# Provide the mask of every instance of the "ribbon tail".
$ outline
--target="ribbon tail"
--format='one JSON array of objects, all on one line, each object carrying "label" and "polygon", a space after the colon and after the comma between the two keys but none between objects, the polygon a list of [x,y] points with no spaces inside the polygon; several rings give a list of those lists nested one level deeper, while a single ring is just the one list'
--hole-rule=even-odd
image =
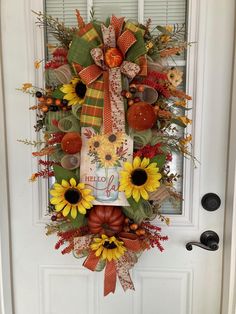
[{"label": "ribbon tail", "polygon": [[108,71],[104,71],[103,75],[104,81],[104,99],[103,118],[103,128],[104,134],[113,132],[112,131],[112,112],[110,99],[109,84],[109,73]]},{"label": "ribbon tail", "polygon": [[130,276],[129,269],[128,271],[127,266],[128,265],[124,266],[117,267],[117,272],[119,280],[124,291],[128,290],[128,289],[132,290],[136,290],[135,289],[134,285]]},{"label": "ribbon tail", "polygon": [[107,262],[107,264],[105,269],[104,286],[104,296],[105,296],[112,292],[113,293],[115,292],[116,284],[116,266],[115,261],[111,260],[113,261]]},{"label": "ribbon tail", "polygon": [[86,259],[83,264],[83,266],[93,271],[96,269],[98,263],[100,258],[96,256],[94,252],[91,252]]},{"label": "ribbon tail", "polygon": [[120,68],[111,68],[113,69],[109,69],[109,82],[110,100],[111,108],[112,128],[113,132],[120,132],[125,133],[125,116],[124,101],[122,95],[121,97],[122,87],[122,81]]}]

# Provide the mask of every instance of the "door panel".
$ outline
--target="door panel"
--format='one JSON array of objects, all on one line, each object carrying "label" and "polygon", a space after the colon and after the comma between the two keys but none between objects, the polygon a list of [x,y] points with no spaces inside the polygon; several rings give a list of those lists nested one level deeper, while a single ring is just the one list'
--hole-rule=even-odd
[{"label": "door panel", "polygon": [[[28,183],[27,179],[37,166],[31,161],[30,150],[15,142],[17,138],[34,138],[33,130],[34,116],[27,110],[33,100],[15,90],[24,82],[42,81],[40,72],[35,75],[32,62],[43,55],[43,32],[35,28],[33,18],[30,14],[30,9],[41,10],[41,2],[5,0],[1,2],[4,76],[10,191],[13,284],[15,314],[88,314],[128,313],[145,314],[220,314],[222,254],[227,146],[233,40],[234,1],[214,0],[189,1],[189,35],[192,41],[199,42],[190,49],[187,67],[187,87],[189,94],[193,95],[193,116],[194,154],[201,161],[195,169],[190,162],[185,162],[184,191],[184,206],[182,215],[171,215],[171,227],[163,227],[163,234],[168,234],[169,240],[165,245],[165,250],[162,254],[155,250],[149,251],[140,258],[131,274],[137,291],[124,293],[119,283],[115,295],[103,298],[103,273],[92,273],[82,267],[82,261],[76,259],[71,255],[63,256],[53,249],[57,238],[44,236],[44,224],[47,219],[46,212],[46,204],[47,186]],[[186,251],[185,244],[190,241],[198,241],[201,233],[206,230],[215,230],[220,237],[220,249],[214,253],[194,247],[192,252]],[[209,192],[215,192],[221,197],[222,203],[221,208],[214,212],[208,212],[202,209],[200,202],[202,196]]]}]

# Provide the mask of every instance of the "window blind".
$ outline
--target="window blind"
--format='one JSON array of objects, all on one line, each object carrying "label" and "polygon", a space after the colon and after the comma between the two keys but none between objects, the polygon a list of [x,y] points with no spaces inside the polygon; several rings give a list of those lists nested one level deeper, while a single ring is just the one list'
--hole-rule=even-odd
[{"label": "window blind", "polygon": [[149,18],[151,18],[153,23],[153,25],[165,25],[177,23],[185,23],[186,17],[186,0],[145,0],[144,3],[144,21]]},{"label": "window blind", "polygon": [[[124,16],[129,19],[138,19],[138,13],[143,11],[143,19],[144,23],[148,18],[151,18],[153,28],[158,25],[165,25],[178,23],[181,24],[186,22],[187,0],[145,0],[141,1],[137,0],[91,0],[45,0],[45,13],[57,18],[65,23],[66,26],[76,26],[77,24],[75,13],[75,9],[79,9],[81,14],[86,21],[90,18],[87,16],[88,8],[88,2],[94,6],[95,18],[103,20],[113,13],[119,16]],[[182,156],[174,154],[173,157],[173,161],[170,166],[173,173],[183,174],[183,160]],[[162,208],[162,213],[180,214],[182,206],[181,204],[174,208],[168,201]],[[46,42],[50,44],[56,44],[56,40],[51,35],[46,32]],[[180,61],[182,66],[185,56],[175,58],[174,65],[178,67]],[[182,178],[175,185],[178,191],[182,192]],[[180,88],[184,88],[183,84]]]}]

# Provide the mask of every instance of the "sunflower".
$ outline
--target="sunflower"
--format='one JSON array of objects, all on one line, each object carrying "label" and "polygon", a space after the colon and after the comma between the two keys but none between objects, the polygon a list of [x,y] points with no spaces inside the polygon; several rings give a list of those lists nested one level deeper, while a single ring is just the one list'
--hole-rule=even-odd
[{"label": "sunflower", "polygon": [[72,105],[81,104],[84,102],[84,99],[86,92],[87,89],[85,84],[78,78],[75,78],[71,80],[70,84],[65,84],[59,89],[65,94],[63,98],[67,100],[68,100],[68,105]]},{"label": "sunflower", "polygon": [[125,138],[124,139],[124,134],[121,132],[116,132],[118,133],[114,133],[106,134],[104,135],[107,142],[115,148],[117,148],[121,147],[124,142]]},{"label": "sunflower", "polygon": [[61,184],[57,183],[54,184],[53,189],[50,190],[50,194],[53,196],[50,200],[51,204],[55,205],[55,210],[58,212],[62,211],[63,216],[66,217],[70,213],[72,218],[75,219],[78,213],[85,215],[86,213],[86,209],[93,207],[91,202],[95,199],[91,194],[91,189],[85,189],[85,184],[81,183],[77,184],[75,178],[70,178],[69,182],[63,179]]},{"label": "sunflower", "polygon": [[107,147],[107,148],[103,150],[104,149],[98,150],[98,158],[102,166],[106,168],[115,166],[119,158],[115,153],[114,148],[110,147]]},{"label": "sunflower", "polygon": [[127,249],[123,246],[123,242],[118,240],[113,236],[109,238],[105,234],[101,234],[101,238],[97,238],[97,237],[93,239],[93,242],[90,247],[94,252],[95,250],[95,254],[98,258],[100,255],[102,259],[105,260],[107,259],[108,261],[115,260],[119,259],[124,253]]},{"label": "sunflower", "polygon": [[161,174],[158,172],[159,170],[156,163],[150,163],[150,160],[147,158],[143,158],[142,162],[139,157],[134,157],[133,163],[127,162],[124,163],[124,170],[120,171],[120,185],[119,190],[124,191],[127,198],[133,197],[136,202],[140,201],[140,196],[147,201],[149,197],[148,192],[152,192],[156,190],[160,185]]},{"label": "sunflower", "polygon": [[102,136],[100,135],[95,135],[89,139],[88,144],[90,152],[94,153],[98,153],[96,152],[101,149],[102,145],[104,144],[104,140]]}]

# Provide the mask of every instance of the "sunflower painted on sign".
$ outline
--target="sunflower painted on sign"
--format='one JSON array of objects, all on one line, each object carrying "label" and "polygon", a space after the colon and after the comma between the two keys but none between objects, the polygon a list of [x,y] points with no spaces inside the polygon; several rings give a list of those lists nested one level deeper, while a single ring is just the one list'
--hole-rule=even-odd
[{"label": "sunflower painted on sign", "polygon": [[119,190],[124,191],[127,198],[133,197],[136,202],[140,201],[140,197],[148,201],[149,197],[148,192],[152,192],[156,190],[160,185],[159,181],[162,177],[160,173],[156,163],[150,163],[150,159],[146,158],[142,160],[138,157],[134,157],[133,163],[127,162],[124,163],[124,170],[120,171],[120,185]]},{"label": "sunflower painted on sign", "polygon": [[114,167],[116,165],[119,158],[119,157],[115,152],[113,148],[109,148],[109,147],[104,149],[102,149],[98,151],[98,159],[101,164],[101,166],[106,168],[110,167]]},{"label": "sunflower painted on sign", "polygon": [[59,89],[65,94],[63,98],[67,100],[68,101],[68,105],[71,106],[72,105],[83,104],[87,88],[85,84],[78,78],[75,78],[71,80],[70,84],[65,84]]},{"label": "sunflower painted on sign", "polygon": [[95,199],[91,194],[91,189],[85,189],[84,183],[77,184],[75,179],[71,177],[70,181],[62,180],[61,184],[57,183],[54,184],[53,189],[50,190],[50,194],[53,196],[50,200],[50,203],[55,206],[56,213],[62,211],[63,216],[66,217],[70,213],[72,218],[75,219],[78,213],[85,215],[87,210],[93,206],[91,202]]},{"label": "sunflower painted on sign", "polygon": [[97,153],[98,150],[100,150],[104,143],[104,140],[102,136],[97,134],[97,135],[92,136],[89,140],[88,144],[89,148],[89,151],[92,153]]},{"label": "sunflower painted on sign", "polygon": [[121,132],[118,132],[116,133],[105,134],[104,136],[106,141],[107,141],[108,145],[112,145],[114,148],[118,148],[122,146],[125,140],[124,134]]},{"label": "sunflower painted on sign", "polygon": [[94,238],[92,243],[90,247],[94,252],[95,250],[95,254],[98,258],[100,255],[102,259],[105,260],[107,259],[108,261],[115,260],[119,259],[125,253],[126,249],[123,244],[123,242],[118,240],[113,236],[109,238],[104,234],[100,236],[102,237],[100,238]]}]

